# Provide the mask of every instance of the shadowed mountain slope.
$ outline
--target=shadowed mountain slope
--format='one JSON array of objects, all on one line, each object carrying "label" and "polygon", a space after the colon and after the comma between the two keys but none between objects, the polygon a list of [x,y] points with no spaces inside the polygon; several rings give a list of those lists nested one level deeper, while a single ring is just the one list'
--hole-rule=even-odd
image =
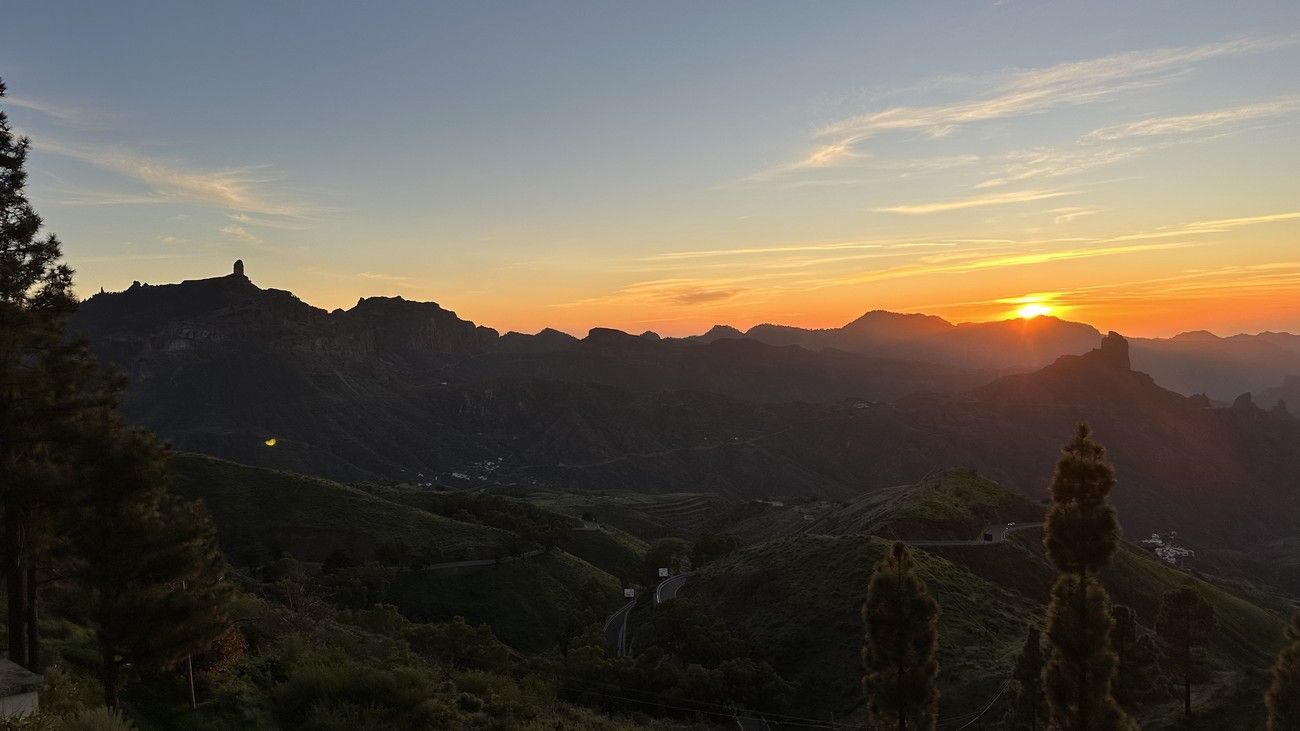
[{"label": "shadowed mountain slope", "polygon": [[[81,307],[73,326],[131,377],[125,412],[181,448],[250,464],[338,478],[442,483],[456,488],[498,484],[647,492],[713,492],[740,498],[801,495],[842,499],[870,490],[916,481],[939,465],[965,465],[1035,499],[1045,493],[1053,456],[1080,420],[1087,420],[1110,449],[1123,481],[1115,497],[1132,531],[1181,531],[1190,539],[1234,546],[1293,535],[1300,511],[1300,420],[1242,403],[1223,410],[1167,390],[1131,366],[1128,342],[1112,333],[1097,351],[1061,356],[1045,368],[954,391],[936,388],[887,401],[860,396],[828,401],[836,392],[931,382],[936,372],[886,359],[724,338],[708,343],[659,340],[600,329],[579,342],[554,332],[509,338],[459,319],[436,305],[381,298],[364,300],[351,310],[326,313],[282,292],[258,289],[241,275],[95,296]],[[872,314],[854,327],[884,331],[978,332],[982,328],[947,325],[935,317]],[[1064,322],[1041,319],[989,326],[1039,328],[1069,339],[1086,334]],[[759,392],[756,398],[736,399],[736,392]],[[938,385],[961,383],[944,375]]]}]

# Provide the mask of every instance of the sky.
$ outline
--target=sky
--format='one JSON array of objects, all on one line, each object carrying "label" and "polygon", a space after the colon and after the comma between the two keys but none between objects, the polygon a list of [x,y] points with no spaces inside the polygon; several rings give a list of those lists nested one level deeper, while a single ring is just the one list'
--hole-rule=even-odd
[{"label": "sky", "polygon": [[683,2],[83,3],[7,1],[0,31],[0,72],[10,91],[2,103],[13,125],[31,138],[29,195],[76,270],[81,294],[219,275],[242,258],[253,281],[331,310],[377,294],[432,301],[500,331],[554,327],[578,334],[597,326],[681,335],[724,323],[744,328],[764,322],[835,328],[872,309],[932,313],[958,322],[1005,319],[1025,307],[1132,335],[1165,336],[1197,328],[1223,334],[1300,328],[1300,3],[1286,2]]}]

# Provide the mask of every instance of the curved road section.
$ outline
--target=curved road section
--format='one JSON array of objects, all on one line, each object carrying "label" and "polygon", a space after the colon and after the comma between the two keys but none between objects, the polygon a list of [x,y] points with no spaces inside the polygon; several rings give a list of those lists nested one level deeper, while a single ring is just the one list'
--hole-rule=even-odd
[{"label": "curved road section", "polygon": [[688,574],[683,574],[669,578],[661,582],[656,586],[655,593],[655,604],[657,605],[663,601],[671,600],[675,598],[687,579]]},{"label": "curved road section", "polygon": [[628,617],[637,600],[633,598],[608,618],[604,626],[604,634],[607,645],[617,653],[617,657],[624,657],[626,648],[626,630]]},{"label": "curved road section", "polygon": [[[604,626],[604,635],[607,646],[616,652],[618,658],[626,655],[626,643],[627,623],[631,612],[636,602],[635,598],[621,607],[608,618]],[[655,605],[675,598],[687,579],[687,573],[666,579],[655,586],[654,599]]]}]

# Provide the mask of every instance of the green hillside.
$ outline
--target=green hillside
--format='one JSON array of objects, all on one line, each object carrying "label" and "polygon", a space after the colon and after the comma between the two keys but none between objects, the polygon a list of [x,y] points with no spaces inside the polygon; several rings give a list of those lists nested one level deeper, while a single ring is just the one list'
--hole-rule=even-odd
[{"label": "green hillside", "polygon": [[[810,535],[767,542],[721,559],[690,580],[685,594],[710,606],[729,626],[760,648],[782,676],[800,682],[799,711],[813,716],[846,715],[860,703],[860,653],[863,631],[860,609],[871,565],[885,553],[890,542],[875,537]],[[937,555],[917,551],[920,572],[943,607],[940,623],[942,642],[940,655],[943,716],[971,709],[1002,681],[996,675],[1006,669],[1023,641],[1024,629],[1041,618],[1041,608],[1027,597],[983,579],[962,566]]]},{"label": "green hillside", "polygon": [[734,502],[718,494],[692,493],[645,494],[628,492],[590,493],[575,493],[551,491],[540,491],[529,494],[527,498],[530,502],[555,512],[575,516],[590,513],[602,524],[614,526],[627,533],[648,540],[669,536],[695,536],[708,523],[735,506]]},{"label": "green hillside", "polygon": [[603,525],[597,531],[576,530],[558,544],[565,551],[586,561],[621,580],[632,583],[640,579],[644,569],[644,558],[649,545],[643,540],[611,526]]},{"label": "green hillside", "polygon": [[510,544],[511,534],[480,525],[473,525],[436,515],[372,495],[357,488],[323,479],[246,466],[195,454],[181,453],[172,456],[170,464],[174,491],[185,497],[202,500],[214,517],[223,549],[235,565],[256,565],[286,552],[303,561],[321,561],[336,550],[343,549],[359,560],[371,558],[377,545],[398,541],[414,548],[432,548],[448,560],[490,557]]},{"label": "green hillside", "polygon": [[823,511],[803,527],[801,532],[816,534],[867,534],[914,539],[971,539],[985,526],[1011,521],[1028,522],[1042,520],[1043,507],[967,469],[950,469],[933,473],[917,483],[867,492],[840,507]]},{"label": "green hillside", "polygon": [[504,642],[526,652],[550,650],[565,638],[576,634],[586,626],[603,622],[608,613],[622,602],[621,586],[617,578],[559,549],[541,555],[508,562],[491,568],[457,572],[401,572],[393,582],[384,601],[398,606],[404,615],[416,621],[445,621],[459,615],[473,624],[487,622]]},{"label": "green hillside", "polygon": [[[702,603],[762,653],[784,677],[800,683],[799,712],[818,717],[861,715],[860,652],[863,628],[859,613],[871,567],[892,541],[869,531],[900,533],[904,527],[926,527],[919,538],[974,537],[981,525],[1039,509],[992,483],[946,472],[949,477],[867,496],[810,522],[799,534],[759,543],[712,563],[692,577],[682,595]],[[1054,572],[1044,555],[1040,530],[1028,530],[997,544],[914,547],[920,573],[940,604],[941,718],[952,718],[967,713],[992,696],[1007,677],[1029,626],[1042,624]],[[1248,586],[1197,577],[1163,563],[1144,550],[1126,543],[1102,577],[1115,603],[1133,607],[1142,626],[1152,627],[1162,593],[1192,580],[1214,607],[1220,623],[1210,646],[1211,679],[1198,691],[1204,714],[1239,728],[1258,723],[1261,712],[1257,703],[1241,705],[1231,699],[1263,694],[1259,671],[1267,667],[1281,642],[1288,602]],[[1143,710],[1149,721],[1169,717],[1168,709],[1158,703]],[[819,529],[840,531],[839,536],[815,532]]]}]

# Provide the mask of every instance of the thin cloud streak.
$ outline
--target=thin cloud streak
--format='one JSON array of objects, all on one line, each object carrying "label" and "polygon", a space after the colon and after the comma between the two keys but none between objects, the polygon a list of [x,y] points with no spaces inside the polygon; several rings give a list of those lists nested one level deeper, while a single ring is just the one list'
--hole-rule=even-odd
[{"label": "thin cloud streak", "polygon": [[25,109],[48,117],[65,126],[84,128],[89,127],[93,121],[97,121],[105,115],[93,115],[83,110],[52,103],[19,95],[7,94],[4,99],[6,106]]},{"label": "thin cloud streak", "polygon": [[1194,245],[1186,242],[1083,248],[985,257],[957,263],[932,265],[911,265],[827,281],[827,285],[859,284],[899,278],[940,274],[959,274],[980,271],[1092,258],[1186,248]]},{"label": "thin cloud streak", "polygon": [[647,260],[669,260],[706,258],[711,257],[801,252],[851,250],[858,249],[900,248],[923,248],[953,246],[953,242],[923,242],[895,240],[891,241],[859,241],[765,247],[702,250],[664,253],[646,257]]},{"label": "thin cloud streak", "polygon": [[[862,143],[886,133],[915,132],[931,138],[943,138],[968,125],[1047,112],[1059,108],[1097,103],[1120,95],[1161,85],[1184,75],[1197,64],[1213,59],[1265,52],[1295,44],[1296,36],[1243,37],[1204,45],[1130,51],[1017,72],[995,84],[982,96],[942,104],[913,106],[896,106],[870,113],[853,116],[825,125],[813,135],[814,148],[797,161],[761,171],[745,179],[751,181],[769,181],[790,174],[838,166],[854,158],[863,158]],[[1093,140],[1106,139],[1105,134],[1128,136],[1163,128],[1156,119],[1125,134],[1122,125],[1104,130]],[[1168,118],[1166,126],[1210,124],[1212,120]],[[1237,115],[1269,114],[1264,105],[1236,110]],[[994,178],[985,185],[998,185],[1008,181]]]},{"label": "thin cloud streak", "polygon": [[1129,123],[1100,128],[1088,134],[1085,139],[1090,140],[1113,141],[1131,137],[1142,137],[1187,134],[1237,125],[1246,122],[1288,115],[1300,109],[1300,99],[1290,98],[1193,114],[1147,118]]},{"label": "thin cloud streak", "polygon": [[267,175],[263,168],[246,168],[223,170],[190,170],[178,162],[149,157],[127,147],[68,143],[42,138],[33,144],[36,150],[77,160],[101,169],[140,182],[152,190],[147,194],[83,191],[73,193],[72,203],[104,205],[128,203],[137,204],[188,203],[209,206],[238,213],[257,214],[302,219],[322,211],[302,204],[279,200],[267,187],[278,180],[276,176]]},{"label": "thin cloud streak", "polygon": [[909,215],[921,215],[973,208],[1024,203],[1076,194],[1075,192],[1063,191],[1025,190],[944,201],[883,207],[872,209],[878,212],[895,213]]},{"label": "thin cloud streak", "polygon": [[1089,103],[1122,93],[1161,83],[1196,63],[1214,58],[1267,51],[1295,43],[1295,39],[1288,37],[1240,38],[1197,46],[1124,52],[1087,60],[1062,63],[1050,67],[1019,72],[989,96],[982,99],[934,106],[894,107],[878,112],[849,118],[825,127],[818,136],[834,138],[837,144],[852,144],[886,131],[918,130],[935,137],[945,136],[961,125],[1045,111],[1056,107]]}]

